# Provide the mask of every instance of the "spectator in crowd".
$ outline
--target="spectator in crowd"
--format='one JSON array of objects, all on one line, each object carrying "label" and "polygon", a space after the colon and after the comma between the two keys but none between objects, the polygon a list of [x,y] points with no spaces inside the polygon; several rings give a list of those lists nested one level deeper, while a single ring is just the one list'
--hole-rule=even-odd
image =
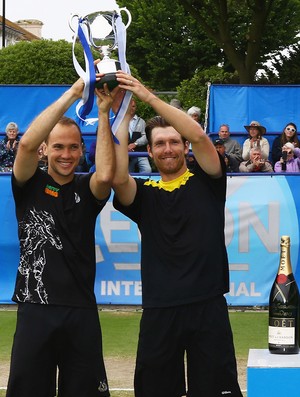
[{"label": "spectator in crowd", "polygon": [[300,172],[300,149],[294,146],[291,142],[287,142],[282,148],[282,155],[279,161],[276,162],[274,166],[274,171],[277,172]]},{"label": "spectator in crowd", "polygon": [[14,162],[18,146],[19,140],[18,136],[19,132],[18,125],[14,122],[9,122],[6,127],[6,135],[4,139],[0,141],[0,172],[11,172]]},{"label": "spectator in crowd", "polygon": [[[99,121],[97,135],[99,144],[96,149],[96,172],[92,174],[74,174],[82,153],[81,131],[75,121],[62,115],[83,95],[84,81],[80,78],[55,102],[42,112],[32,123],[20,141],[12,176],[12,187],[16,208],[20,241],[20,259],[13,299],[18,305],[18,315],[11,360],[10,374],[6,397],[56,396],[56,375],[58,367],[58,395],[75,397],[90,396],[108,397],[109,393],[102,353],[102,338],[94,289],[95,273],[95,242],[94,231],[96,219],[110,196],[112,179],[115,171],[115,159],[112,135],[109,123],[109,112],[117,87],[111,94],[105,83],[104,91],[96,89]],[[48,173],[42,171],[38,166],[37,150],[44,141],[44,153],[48,158]]]},{"label": "spectator in crowd", "polygon": [[95,157],[96,143],[96,139],[91,142],[88,155],[88,158],[90,166],[89,172],[94,172],[95,170]]},{"label": "spectator in crowd", "polygon": [[250,159],[246,161],[241,162],[239,166],[240,173],[241,172],[252,172],[250,173],[259,172],[273,172],[273,169],[271,164],[269,161],[262,158],[262,154],[260,148],[256,147],[255,147],[251,149],[250,150]]},{"label": "spectator in crowd", "polygon": [[228,124],[222,124],[219,129],[219,133],[218,131],[219,136],[224,142],[226,153],[232,155],[237,161],[239,164],[242,160],[242,150],[240,144],[235,140],[230,137],[229,126]]},{"label": "spectator in crowd", "polygon": [[260,125],[260,123],[256,121],[252,121],[249,125],[243,127],[248,131],[249,137],[244,141],[242,154],[243,160],[250,160],[250,150],[257,147],[260,148],[263,159],[268,160],[269,157],[270,147],[268,140],[262,136],[266,133],[266,128]]},{"label": "spectator in crowd", "polygon": [[47,157],[44,153],[45,144],[44,142],[39,146],[38,151],[38,167],[42,170],[46,172],[48,171],[48,161]]},{"label": "spectator in crowd", "polygon": [[82,155],[80,159],[79,163],[75,170],[75,172],[81,172],[79,173],[89,172],[89,168],[90,168],[87,161],[86,154],[86,146],[83,137],[81,138],[82,142]]},{"label": "spectator in crowd", "polygon": [[[141,100],[148,104],[159,115],[148,121],[146,128],[149,155],[154,160],[161,177],[159,181],[132,177],[128,172],[127,141],[130,115],[126,116],[117,133],[121,145],[115,145],[116,159],[116,172],[113,185],[115,191],[114,206],[139,225],[142,246],[141,261],[143,314],[141,321],[134,383],[136,397],[161,397],[186,395],[184,365],[185,351],[187,355],[188,395],[212,397],[228,394],[232,397],[242,397],[237,380],[236,363],[225,295],[229,288],[228,262],[224,234],[224,210],[226,194],[226,178],[225,163],[200,125],[185,113],[166,103],[147,90],[138,80],[120,70],[116,73],[121,89],[129,90]],[[189,147],[191,141],[196,162],[192,172],[187,169],[185,158]]]},{"label": "spectator in crowd", "polygon": [[[193,106],[192,107],[188,109],[187,114],[198,123],[200,124],[200,120],[201,110],[199,107]],[[192,147],[190,143],[189,148],[189,152],[187,156],[187,164],[188,168],[192,170],[195,164],[195,159],[193,155],[192,154]]]},{"label": "spectator in crowd", "polygon": [[[130,106],[131,115],[132,117],[129,124],[128,152],[147,152],[147,143],[148,143],[145,131],[145,126],[146,124],[144,120],[136,114],[136,100],[132,99],[129,106]],[[133,173],[136,172],[151,173],[152,171],[151,166],[148,159],[148,153],[147,156],[139,157],[133,156],[129,156],[129,172]]]},{"label": "spectator in crowd", "polygon": [[300,144],[299,139],[297,135],[297,127],[295,123],[291,122],[286,125],[286,126],[283,131],[282,134],[274,139],[272,147],[272,161],[274,166],[277,161],[280,161],[280,159],[282,155],[282,147],[288,142],[292,143],[295,148],[300,148]]},{"label": "spectator in crowd", "polygon": [[201,110],[199,107],[193,106],[192,107],[188,109],[187,114],[191,117],[197,122],[200,124],[200,120]]},{"label": "spectator in crowd", "polygon": [[226,166],[226,172],[229,173],[234,173],[239,172],[239,164],[235,158],[231,155],[226,153],[224,142],[222,139],[218,138],[213,142],[216,149],[223,158],[225,162]]},{"label": "spectator in crowd", "polygon": [[176,98],[174,98],[170,101],[170,105],[178,109],[183,110],[182,105],[180,100]]}]

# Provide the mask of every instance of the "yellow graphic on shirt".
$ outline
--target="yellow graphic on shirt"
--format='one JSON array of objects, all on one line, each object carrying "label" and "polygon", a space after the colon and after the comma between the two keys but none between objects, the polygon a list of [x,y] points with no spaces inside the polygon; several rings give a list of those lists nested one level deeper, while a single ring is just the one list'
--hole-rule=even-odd
[{"label": "yellow graphic on shirt", "polygon": [[187,170],[184,174],[177,178],[171,181],[165,182],[161,180],[157,181],[151,180],[147,180],[145,183],[146,186],[150,186],[161,189],[171,192],[177,189],[186,184],[189,179],[195,175],[189,170]]}]

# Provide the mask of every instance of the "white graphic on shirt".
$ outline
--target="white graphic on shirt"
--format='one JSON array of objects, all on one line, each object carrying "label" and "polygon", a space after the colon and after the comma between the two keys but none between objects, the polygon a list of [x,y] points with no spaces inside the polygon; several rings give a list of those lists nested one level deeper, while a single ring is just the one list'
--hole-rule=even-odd
[{"label": "white graphic on shirt", "polygon": [[80,197],[75,191],[75,202],[78,204],[81,200],[80,201]]},{"label": "white graphic on shirt", "polygon": [[59,250],[62,250],[62,244],[60,239],[56,232],[55,222],[51,214],[45,211],[37,211],[34,207],[27,216],[25,221],[20,222],[21,235],[25,236],[20,239],[21,252],[20,259],[20,264],[18,268],[20,274],[24,276],[24,289],[20,289],[21,295],[16,297],[20,302],[32,301],[32,295],[29,286],[29,281],[33,278],[35,282],[34,290],[37,294],[39,298],[38,303],[48,303],[48,295],[42,279],[43,273],[46,263],[46,258],[44,248],[47,246],[52,246]]}]

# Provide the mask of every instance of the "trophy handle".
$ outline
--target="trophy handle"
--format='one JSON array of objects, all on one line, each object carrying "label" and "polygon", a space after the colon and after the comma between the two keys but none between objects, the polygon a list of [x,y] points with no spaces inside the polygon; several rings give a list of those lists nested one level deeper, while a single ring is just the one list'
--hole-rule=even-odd
[{"label": "trophy handle", "polygon": [[132,20],[131,14],[127,8],[125,7],[122,8],[119,8],[119,11],[120,15],[123,10],[127,15],[128,19],[127,25],[125,27],[126,30],[130,25]]},{"label": "trophy handle", "polygon": [[77,18],[77,24],[78,26],[79,16],[78,14],[72,14],[68,22],[70,29],[75,33],[76,31],[73,26],[73,19],[76,18]]}]

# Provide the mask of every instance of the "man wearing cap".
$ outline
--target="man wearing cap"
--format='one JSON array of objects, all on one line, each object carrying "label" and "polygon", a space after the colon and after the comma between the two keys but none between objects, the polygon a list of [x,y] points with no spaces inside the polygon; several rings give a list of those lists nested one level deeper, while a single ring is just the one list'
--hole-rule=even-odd
[{"label": "man wearing cap", "polygon": [[242,149],[239,143],[235,140],[230,137],[229,126],[228,124],[222,124],[219,129],[219,133],[218,131],[219,136],[224,142],[225,149],[227,154],[229,154],[236,159],[239,164],[242,160]]},{"label": "man wearing cap", "polygon": [[249,136],[245,141],[243,145],[243,149],[242,154],[243,160],[250,160],[250,150],[253,148],[260,148],[261,152],[262,158],[266,160],[269,158],[269,154],[270,148],[268,140],[262,136],[266,133],[266,128],[257,121],[252,121],[249,125],[243,126],[248,132]]},{"label": "man wearing cap", "polygon": [[219,138],[216,138],[213,143],[216,149],[219,153],[224,159],[226,166],[226,172],[228,173],[239,172],[239,164],[235,157],[230,154],[227,154],[226,151],[223,139]]}]

